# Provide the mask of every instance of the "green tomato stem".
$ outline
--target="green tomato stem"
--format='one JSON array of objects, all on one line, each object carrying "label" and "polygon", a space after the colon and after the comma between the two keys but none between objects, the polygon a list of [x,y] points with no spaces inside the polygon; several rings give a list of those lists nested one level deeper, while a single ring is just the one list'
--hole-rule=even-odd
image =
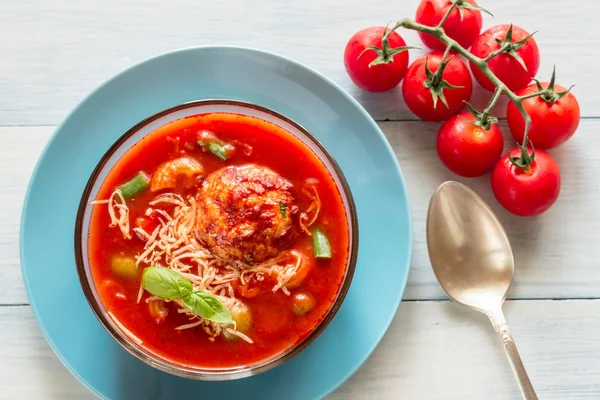
[{"label": "green tomato stem", "polygon": [[458,3],[456,1],[452,3],[452,4],[438,25],[437,28],[443,29],[443,26],[444,24],[447,20],[453,10],[457,7]]},{"label": "green tomato stem", "polygon": [[484,110],[482,114],[481,120],[484,125],[487,124],[488,119],[490,115],[492,109],[495,104],[496,104],[502,93],[502,91],[498,88],[497,88],[492,98],[488,104],[488,105]]},{"label": "green tomato stem", "polygon": [[[442,80],[443,72],[444,69],[442,64],[440,66],[434,75],[434,80],[433,82],[434,86],[438,85],[441,80]],[[446,61],[449,53],[452,48],[452,46],[448,45],[443,55],[441,62],[443,65]]]}]

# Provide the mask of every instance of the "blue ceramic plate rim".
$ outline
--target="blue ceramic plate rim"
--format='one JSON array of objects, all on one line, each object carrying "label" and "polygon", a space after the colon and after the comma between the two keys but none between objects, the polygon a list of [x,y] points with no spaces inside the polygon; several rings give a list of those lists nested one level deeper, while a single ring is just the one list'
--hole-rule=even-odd
[{"label": "blue ceramic plate rim", "polygon": [[160,59],[189,51],[200,50],[228,49],[254,53],[262,56],[274,58],[278,61],[291,64],[314,75],[339,93],[355,107],[369,123],[378,134],[390,156],[401,185],[404,189],[402,193],[404,202],[409,215],[406,221],[408,238],[408,246],[405,259],[406,263],[402,280],[394,306],[394,312],[390,314],[384,327],[363,358],[343,377],[331,385],[330,389],[322,395],[322,399],[332,393],[351,377],[364,363],[376,348],[387,331],[396,314],[404,293],[409,273],[413,239],[412,228],[411,206],[406,183],[398,161],[389,142],[377,124],[360,103],[337,84],[317,71],[298,62],[274,53],[250,47],[227,45],[207,45],[186,47],[163,53],[146,59],[129,67],[106,80],[81,100],[57,127],[46,144],[37,161],[31,176],[25,195],[20,222],[20,235],[19,240],[21,269],[25,287],[32,311],[39,327],[51,348],[63,365],[89,390],[100,398],[105,398],[90,384],[64,359],[47,331],[39,313],[36,304],[33,300],[28,277],[26,273],[27,267],[25,252],[25,237],[23,228],[27,219],[28,209],[31,192],[38,179],[39,168],[49,149],[64,126],[88,101],[107,86],[136,68]]}]

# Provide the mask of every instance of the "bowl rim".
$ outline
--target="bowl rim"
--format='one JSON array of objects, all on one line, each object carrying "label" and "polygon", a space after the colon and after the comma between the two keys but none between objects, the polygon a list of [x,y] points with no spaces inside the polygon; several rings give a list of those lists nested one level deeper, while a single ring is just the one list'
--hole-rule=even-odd
[{"label": "bowl rim", "polygon": [[[75,221],[74,240],[74,254],[77,273],[84,296],[97,319],[110,336],[128,352],[145,363],[164,372],[181,377],[209,381],[218,381],[239,379],[260,374],[283,364],[299,354],[323,333],[334,318],[344,301],[352,282],[358,259],[359,237],[358,217],[355,202],[348,181],[336,160],[318,138],[300,124],[288,117],[267,107],[251,102],[239,100],[214,98],[189,101],[172,106],[145,118],[129,129],[116,140],[101,157],[89,178],[81,196]],[[89,197],[98,178],[106,164],[114,154],[128,139],[145,126],[169,114],[189,108],[210,105],[225,105],[249,108],[268,114],[290,125],[307,138],[320,150],[333,169],[327,168],[339,181],[338,190],[343,191],[349,212],[347,216],[351,233],[346,273],[336,298],[326,315],[318,324],[302,341],[261,364],[223,370],[208,370],[204,371],[200,368],[187,368],[180,366],[169,365],[152,352],[144,353],[134,346],[126,336],[111,325],[92,291],[92,284],[86,275],[83,248],[84,214],[89,206]],[[320,159],[320,155],[314,154]]]}]

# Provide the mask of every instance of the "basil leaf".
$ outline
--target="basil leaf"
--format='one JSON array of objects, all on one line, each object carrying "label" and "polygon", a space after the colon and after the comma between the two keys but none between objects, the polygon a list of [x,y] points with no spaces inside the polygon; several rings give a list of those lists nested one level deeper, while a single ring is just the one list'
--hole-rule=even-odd
[{"label": "basil leaf", "polygon": [[205,319],[219,323],[226,323],[234,321],[228,309],[213,295],[204,291],[198,290],[182,298],[183,303],[193,311],[197,315]]},{"label": "basil leaf", "polygon": [[142,285],[146,291],[158,297],[165,299],[177,299],[182,298],[191,294],[193,290],[191,282],[184,278],[177,272],[164,267],[154,267],[145,268],[142,278]]}]

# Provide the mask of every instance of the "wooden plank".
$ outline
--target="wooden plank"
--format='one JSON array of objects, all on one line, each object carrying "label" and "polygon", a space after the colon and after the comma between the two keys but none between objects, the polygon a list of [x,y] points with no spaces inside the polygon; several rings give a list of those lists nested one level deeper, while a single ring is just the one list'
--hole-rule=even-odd
[{"label": "wooden plank", "polygon": [[50,127],[23,127],[19,128],[0,128],[0,161],[0,185],[3,194],[2,205],[3,210],[0,214],[0,254],[2,254],[0,261],[0,304],[18,304],[27,303],[27,298],[24,290],[20,267],[19,254],[19,235],[20,217],[27,186],[36,161],[54,128]]},{"label": "wooden plank", "polygon": [[[518,388],[492,328],[485,317],[448,302],[405,302],[380,345],[362,368],[333,394],[329,399],[404,399],[435,400],[445,398],[469,400],[496,400],[519,399]],[[549,400],[582,399],[598,399],[600,395],[600,367],[595,356],[600,352],[600,341],[590,340],[600,328],[600,301],[510,301],[504,308],[525,364],[540,398]],[[0,358],[4,360],[0,367],[1,399],[30,398],[57,399],[92,399],[92,395],[63,367],[44,340],[28,307],[0,307],[0,341],[4,344],[0,349]]]},{"label": "wooden plank", "polygon": [[[23,0],[2,2],[0,12],[0,52],[3,56],[0,65],[0,120],[3,125],[57,125],[77,102],[102,82],[120,71],[156,54],[179,48],[202,45],[223,44],[256,47],[295,59],[326,75],[346,89],[361,102],[377,120],[415,119],[404,105],[398,89],[382,94],[368,94],[355,87],[346,75],[342,60],[343,49],[350,36],[359,29],[414,15],[418,0],[396,2],[373,0],[367,5],[361,0],[332,1],[308,0],[297,2],[235,0],[206,2],[187,0],[170,0],[168,7],[161,7],[162,2],[134,0],[108,0],[101,2]],[[566,85],[577,84],[575,91],[581,103],[583,116],[599,116],[600,103],[592,83],[596,77],[596,45],[600,40],[600,32],[597,28],[597,17],[600,13],[600,2],[576,2],[566,3],[562,0],[546,0],[542,8],[537,2],[514,0],[500,2],[482,1],[483,5],[492,10],[496,17],[485,16],[485,26],[512,22],[531,31],[540,30],[536,37],[542,52],[542,65],[538,76],[547,80],[554,64],[558,65],[559,81]],[[402,34],[411,45],[423,46],[412,31]],[[487,93],[477,92],[474,103],[479,104],[486,102]],[[417,51],[411,54],[411,59],[422,53]]]},{"label": "wooden plank", "polygon": [[[596,139],[600,120],[583,120],[575,136],[561,147],[550,152],[561,167],[562,181],[561,193],[556,204],[541,216],[530,218],[517,217],[504,210],[496,201],[491,190],[489,175],[474,179],[459,178],[444,167],[439,160],[435,148],[436,134],[439,124],[418,122],[402,123],[381,123],[382,127],[396,153],[406,179],[412,207],[414,239],[413,252],[409,282],[405,295],[407,299],[439,298],[443,295],[430,266],[425,239],[425,225],[428,202],[436,187],[445,180],[456,180],[466,184],[482,196],[496,213],[506,229],[513,248],[516,264],[515,282],[510,293],[510,298],[583,298],[600,296],[600,271],[597,266],[598,254],[590,239],[600,237],[600,181],[597,177],[597,172],[600,167],[600,157],[592,144]],[[512,146],[513,140],[509,133],[505,136],[505,146]],[[506,134],[508,129],[505,123],[500,123],[501,128]]]},{"label": "wooden plank", "polygon": [[7,389],[0,392],[0,399],[73,399],[91,399],[95,397],[68,372],[47,344],[36,323],[29,306],[23,306],[7,307],[0,307],[0,335],[4,341],[0,351],[4,361],[0,367],[7,370],[4,376],[0,377],[0,384]]},{"label": "wooden plank", "polygon": [[[375,399],[411,399],[428,400],[451,399],[496,400],[521,399],[518,388],[492,327],[484,316],[450,303],[423,302],[419,303],[403,303],[390,329],[372,356],[358,372],[332,396],[330,400]],[[594,356],[600,349],[600,344],[591,338],[596,337],[600,301],[511,301],[505,305],[506,315],[522,358],[539,398],[547,400],[588,399],[600,399],[600,368]]]},{"label": "wooden plank", "polygon": [[[425,225],[426,211],[430,196],[439,184],[447,180],[457,180],[466,183],[488,201],[503,223],[513,245],[517,266],[515,282],[510,294],[510,298],[581,298],[600,297],[600,270],[597,266],[598,251],[589,240],[600,236],[600,183],[595,173],[600,167],[600,157],[592,144],[600,127],[600,120],[584,120],[575,136],[562,147],[552,152],[561,166],[563,183],[561,196],[553,208],[541,216],[534,218],[523,218],[510,215],[497,204],[489,186],[489,176],[475,179],[460,179],[445,169],[438,159],[435,150],[435,136],[438,124],[419,122],[386,122],[380,124],[396,153],[406,179],[411,200],[414,229],[413,259],[405,299],[436,299],[445,298],[431,270],[425,242]],[[3,289],[0,293],[0,303],[18,304],[27,302],[20,273],[18,255],[18,222],[27,181],[43,145],[53,131],[54,127],[0,127],[0,137],[3,144],[0,149],[0,187],[4,188],[4,212],[0,214],[0,273]],[[506,127],[503,123],[501,128],[506,132]],[[510,144],[508,136],[505,143]]]}]

